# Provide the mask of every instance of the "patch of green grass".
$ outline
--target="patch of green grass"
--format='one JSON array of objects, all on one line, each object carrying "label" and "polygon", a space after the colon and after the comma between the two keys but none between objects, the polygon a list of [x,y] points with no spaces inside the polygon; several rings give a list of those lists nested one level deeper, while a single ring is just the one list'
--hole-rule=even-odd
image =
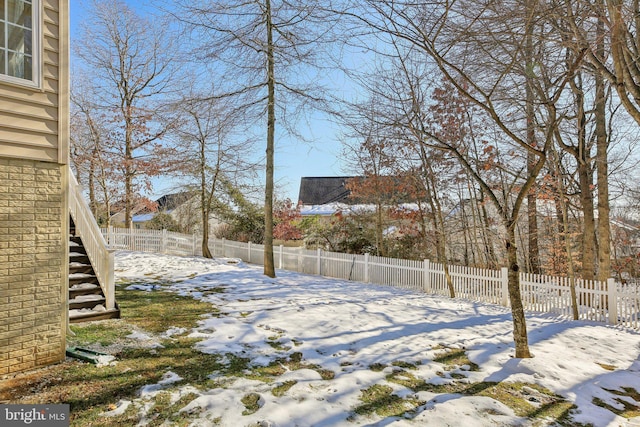
[{"label": "patch of green grass", "polygon": [[[192,422],[188,413],[184,412],[180,413],[179,410],[185,405],[184,400],[182,400],[171,404],[171,393],[167,391],[163,391],[156,395],[151,408],[145,416],[150,420],[145,426],[158,427],[169,424],[172,426],[181,427],[188,427]],[[188,397],[193,400],[196,395],[192,395]]]},{"label": "patch of green grass", "polygon": [[501,382],[497,384],[492,384],[488,383],[489,386],[478,392],[477,395],[490,397],[499,401],[513,409],[516,415],[533,419],[544,419],[548,418],[558,420],[566,417],[573,408],[573,404],[567,401],[562,397],[539,385],[518,382],[514,383]]},{"label": "patch of green grass", "polygon": [[[431,384],[410,372],[404,370],[391,373],[386,377],[387,381],[401,385],[415,392],[426,391],[439,394],[460,394],[466,396],[485,396],[497,400],[514,410],[516,415],[539,421],[554,419],[559,426],[578,426],[570,422],[570,412],[575,409],[573,404],[567,401],[562,397],[553,393],[547,389],[535,384],[519,383],[505,383],[487,382],[471,383],[464,381],[452,381],[446,384]],[[453,358],[458,363],[462,358],[457,353]],[[467,379],[462,374],[462,378]]]},{"label": "patch of green grass", "polygon": [[228,362],[221,371],[221,373],[227,376],[233,376],[238,377],[243,375],[243,373],[249,369],[250,359],[238,356],[230,353],[225,355]]},{"label": "patch of green grass", "polygon": [[68,338],[69,345],[78,345],[85,346],[95,344],[99,344],[106,347],[115,343],[125,336],[131,333],[130,328],[125,324],[117,320],[104,320],[106,321],[83,323],[70,325],[70,329],[75,335]]},{"label": "patch of green grass", "polygon": [[449,370],[457,368],[465,365],[469,366],[469,371],[478,371],[479,369],[478,365],[470,361],[464,349],[457,349],[442,347],[444,351],[437,354],[433,361],[446,365],[445,370]]},{"label": "patch of green grass", "polygon": [[277,335],[271,336],[267,338],[267,339],[266,343],[276,350],[281,351],[287,351],[291,349],[290,347],[283,345],[279,340],[283,337],[282,333]]},{"label": "patch of green grass", "polygon": [[387,366],[387,365],[380,363],[374,363],[370,365],[369,364],[369,369],[375,372],[380,372],[384,370]]},{"label": "patch of green grass", "polygon": [[[121,399],[130,400],[136,397],[139,390],[143,385],[157,383],[165,372],[172,371],[184,378],[182,382],[194,385],[206,384],[209,373],[226,369],[226,365],[222,364],[218,355],[209,355],[194,350],[195,339],[179,338],[178,339],[164,342],[165,347],[152,354],[148,349],[134,348],[125,349],[118,357],[118,363],[114,366],[108,366],[97,368],[93,365],[84,363],[75,363],[60,373],[59,383],[49,387],[53,388],[60,387],[65,393],[59,396],[60,401],[71,405],[72,425],[82,426],[91,425],[91,420],[98,420],[96,425],[103,425],[98,417],[108,404]],[[157,418],[168,414],[164,410],[158,410]],[[162,406],[162,401],[155,405]]]},{"label": "patch of green grass", "polygon": [[597,363],[599,366],[606,370],[610,371],[614,371],[616,368],[616,366],[608,364],[602,363]]},{"label": "patch of green grass", "polygon": [[364,403],[354,408],[354,413],[361,415],[369,415],[374,413],[383,417],[400,417],[407,413],[412,413],[420,406],[427,403],[411,397],[403,398],[394,394],[391,386],[376,384],[366,389],[361,391],[360,400]]},{"label": "patch of green grass", "polygon": [[260,409],[260,404],[261,396],[257,393],[249,393],[244,396],[241,400],[246,409],[242,413],[242,415],[250,415],[256,412]]},{"label": "patch of green grass", "polygon": [[431,385],[426,383],[424,379],[418,378],[410,372],[403,371],[394,372],[386,377],[387,381],[401,385],[414,391],[431,391],[429,389]]},{"label": "patch of green grass", "polygon": [[404,369],[416,369],[418,365],[417,363],[413,363],[404,361],[396,361],[392,363],[392,366],[400,367]]},{"label": "patch of green grass", "polygon": [[296,384],[297,384],[297,381],[293,380],[289,380],[273,388],[271,391],[274,396],[279,397],[283,396],[288,390]]},{"label": "patch of green grass", "polygon": [[316,366],[315,365],[313,369],[317,371],[320,375],[323,380],[331,380],[335,378],[335,374],[332,370],[320,368]]},{"label": "patch of green grass", "polygon": [[[34,393],[27,391],[17,403],[69,403],[71,408],[71,426],[104,426],[106,421],[114,425],[136,425],[139,421],[138,409],[132,405],[121,415],[107,420],[99,414],[109,410],[111,405],[119,400],[134,400],[142,386],[157,383],[167,371],[173,371],[184,379],[182,383],[189,383],[197,387],[207,384],[209,374],[216,372],[233,371],[238,364],[246,367],[247,363],[223,362],[221,355],[206,354],[196,350],[193,345],[199,340],[184,337],[161,341],[164,347],[153,350],[128,347],[115,354],[117,364],[98,368],[92,364],[76,361],[72,361],[53,366],[48,370],[45,379],[41,374],[30,383],[22,386],[29,390],[38,389],[37,399],[28,397]],[[78,343],[101,343],[105,345],[124,339],[132,327],[155,333],[162,333],[172,326],[188,328],[195,327],[201,316],[212,311],[212,305],[171,293],[159,291],[148,292],[117,290],[117,298],[121,311],[122,319],[72,326],[76,336],[71,339]],[[159,425],[166,421],[173,425],[183,425],[181,417],[172,415],[179,410],[166,402],[166,397],[161,394],[155,404],[153,425]]]},{"label": "patch of green grass", "polygon": [[602,407],[620,416],[627,418],[640,417],[640,393],[635,389],[631,387],[623,387],[622,390],[603,389],[615,395],[629,398],[636,402],[636,404],[631,403],[629,399],[615,398],[613,399],[621,405],[622,405],[623,409],[618,408],[608,404],[599,398],[594,398],[593,403],[598,406]]},{"label": "patch of green grass", "polygon": [[191,289],[190,293],[199,293],[201,297],[205,297],[226,292],[225,288],[223,287],[213,287],[197,288],[195,287]]},{"label": "patch of green grass", "polygon": [[268,365],[249,368],[249,372],[238,375],[251,379],[262,381],[268,383],[273,382],[275,378],[282,375],[288,371],[293,371],[303,369],[312,369],[319,373],[322,379],[329,380],[335,378],[335,373],[329,369],[324,369],[317,365],[305,363],[301,352],[295,352],[286,357],[277,358]]},{"label": "patch of green grass", "polygon": [[202,315],[206,313],[217,312],[219,311],[209,303],[204,302],[191,298],[160,290],[156,290],[149,292],[132,290],[124,291],[116,292],[116,298],[121,308],[121,317],[138,327],[146,331],[158,334],[166,331],[172,327],[179,327],[188,328],[196,326]]}]

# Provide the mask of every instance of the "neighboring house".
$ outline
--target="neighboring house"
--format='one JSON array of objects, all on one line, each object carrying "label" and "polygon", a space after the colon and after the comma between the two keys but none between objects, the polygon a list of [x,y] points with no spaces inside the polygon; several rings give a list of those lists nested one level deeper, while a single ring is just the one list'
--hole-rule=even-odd
[{"label": "neighboring house", "polygon": [[[148,228],[151,220],[159,213],[165,213],[171,216],[176,223],[180,228],[182,232],[198,234],[202,232],[202,222],[199,196],[192,192],[187,191],[163,195],[154,202],[157,208],[155,211],[145,210],[139,211],[132,219],[134,228],[139,229]],[[210,233],[214,233],[218,226],[225,224],[214,215],[210,215],[209,222]]]},{"label": "neighboring house", "polygon": [[610,221],[612,235],[613,257],[635,257],[640,258],[640,226],[634,224],[631,220],[623,218],[612,218]]},{"label": "neighboring house", "polygon": [[0,70],[0,377],[64,360],[67,324],[68,272],[68,236],[69,214],[68,210],[69,102],[69,37],[68,0],[4,0],[1,4]]},{"label": "neighboring house", "polygon": [[[342,176],[338,177],[301,177],[298,201],[300,208],[300,212],[302,216],[332,216],[340,213],[347,214],[350,212],[370,212],[375,211],[375,207],[370,200],[355,199],[347,187],[347,183],[351,180],[363,179],[363,177],[355,176]],[[411,200],[411,197],[401,195],[388,193],[387,196],[391,199],[396,199],[397,204],[406,208],[411,209],[415,208],[415,200]],[[383,177],[387,179],[397,179],[390,177]]]},{"label": "neighboring house", "polygon": [[190,207],[193,194],[188,192],[180,192],[178,193],[166,194],[154,201],[155,210],[148,209],[143,209],[137,212],[132,218],[134,228],[138,229],[147,228],[147,224],[154,218],[157,213],[165,213],[171,215],[179,224],[181,217],[183,220],[185,216],[193,216],[193,211]]},{"label": "neighboring house", "polygon": [[350,204],[350,192],[346,187],[348,180],[355,177],[349,176],[344,176],[342,177],[303,177],[301,178],[298,202],[304,206],[327,205],[338,203]]}]

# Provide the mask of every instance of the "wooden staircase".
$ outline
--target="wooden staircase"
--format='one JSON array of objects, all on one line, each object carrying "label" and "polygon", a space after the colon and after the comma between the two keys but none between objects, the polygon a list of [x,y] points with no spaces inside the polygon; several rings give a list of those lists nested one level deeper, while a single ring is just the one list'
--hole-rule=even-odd
[{"label": "wooden staircase", "polygon": [[120,311],[116,304],[111,310],[107,309],[106,298],[83,243],[82,239],[76,232],[74,220],[70,216],[69,255],[69,323],[76,323],[95,320],[101,320],[120,317]]}]

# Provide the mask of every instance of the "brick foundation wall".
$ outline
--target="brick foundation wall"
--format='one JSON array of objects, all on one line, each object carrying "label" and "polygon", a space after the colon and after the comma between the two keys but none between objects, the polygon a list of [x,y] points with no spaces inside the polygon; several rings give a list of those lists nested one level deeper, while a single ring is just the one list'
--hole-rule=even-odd
[{"label": "brick foundation wall", "polygon": [[65,355],[67,288],[68,247],[66,227],[68,214],[65,194],[66,182],[63,175],[63,166],[57,164],[26,160],[0,158],[0,377],[54,363],[64,359]]}]

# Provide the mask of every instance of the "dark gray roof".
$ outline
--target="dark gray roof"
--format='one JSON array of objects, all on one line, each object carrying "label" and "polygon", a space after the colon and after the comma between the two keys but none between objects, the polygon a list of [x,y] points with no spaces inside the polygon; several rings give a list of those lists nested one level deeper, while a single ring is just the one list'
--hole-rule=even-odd
[{"label": "dark gray roof", "polygon": [[158,210],[161,211],[173,210],[173,209],[189,200],[194,194],[190,192],[179,192],[181,193],[166,194],[159,198],[155,201],[158,205]]},{"label": "dark gray roof", "polygon": [[341,177],[301,177],[299,196],[298,201],[305,205],[320,205],[338,202],[345,203],[354,203],[349,200],[350,191],[345,188],[345,185],[348,180],[355,177],[349,176]]}]

